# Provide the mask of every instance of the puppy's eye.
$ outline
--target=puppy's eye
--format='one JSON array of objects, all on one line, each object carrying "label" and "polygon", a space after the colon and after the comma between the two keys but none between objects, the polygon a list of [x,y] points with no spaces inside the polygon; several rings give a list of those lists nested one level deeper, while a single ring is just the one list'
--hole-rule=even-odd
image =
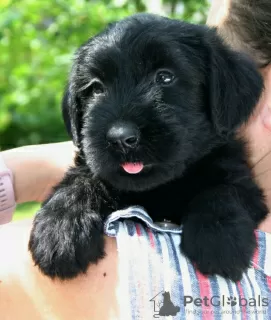
[{"label": "puppy's eye", "polygon": [[172,83],[175,78],[174,74],[169,71],[163,70],[165,71],[159,71],[156,75],[156,82],[162,85],[168,85]]},{"label": "puppy's eye", "polygon": [[96,80],[94,80],[90,83],[89,83],[81,88],[79,91],[80,92],[86,97],[94,97],[103,94],[105,91],[105,89],[103,85],[100,81]]},{"label": "puppy's eye", "polygon": [[99,95],[104,93],[105,90],[104,89],[103,85],[98,81],[94,81],[89,87],[88,89],[89,93],[93,96]]}]

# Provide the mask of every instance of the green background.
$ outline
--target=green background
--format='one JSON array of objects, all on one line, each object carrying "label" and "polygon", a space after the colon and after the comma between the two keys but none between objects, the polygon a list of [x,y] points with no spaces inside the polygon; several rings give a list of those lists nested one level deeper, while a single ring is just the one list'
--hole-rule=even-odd
[{"label": "green background", "polygon": [[[74,52],[83,42],[106,26],[110,22],[137,12],[152,12],[197,23],[205,23],[209,0],[159,0],[155,1],[133,0],[105,0],[101,1],[89,0],[46,0],[0,0],[0,143],[0,151],[28,144],[34,144],[63,141],[68,139],[62,120],[60,105],[64,87],[71,64],[71,59]],[[30,216],[38,209],[38,204],[31,203],[18,206],[15,216],[15,220]]]}]

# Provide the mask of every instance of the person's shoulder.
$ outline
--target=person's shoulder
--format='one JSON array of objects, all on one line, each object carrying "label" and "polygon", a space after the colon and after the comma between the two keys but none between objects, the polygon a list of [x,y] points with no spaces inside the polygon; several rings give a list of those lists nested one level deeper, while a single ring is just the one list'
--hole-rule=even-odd
[{"label": "person's shoulder", "polygon": [[19,269],[19,265],[23,266],[23,264],[26,260],[28,250],[27,250],[30,232],[32,225],[32,220],[26,220],[22,221],[14,222],[4,225],[0,225],[0,229],[0,276],[12,273],[17,273]]},{"label": "person's shoulder", "polygon": [[[28,243],[32,225],[32,221],[23,221],[0,226],[0,307],[1,319],[40,319],[40,315],[45,309],[50,313],[48,318],[55,318],[68,320],[74,319],[76,314],[77,319],[117,319],[114,315],[118,315],[118,297],[116,292],[119,292],[118,264],[116,244],[113,238],[106,237],[105,246],[106,255],[98,264],[90,265],[86,273],[68,281],[53,281],[42,274],[31,259],[31,255],[28,249]],[[89,308],[90,301],[96,308]],[[76,303],[70,304],[71,299]],[[103,308],[106,304],[107,308]]]},{"label": "person's shoulder", "polygon": [[8,224],[0,225],[0,249],[2,250],[6,248],[6,246],[10,245],[14,245],[18,242],[21,243],[22,236],[25,238],[29,238],[30,232],[32,225],[32,219],[27,219],[23,220],[9,223]]},{"label": "person's shoulder", "polygon": [[15,319],[20,318],[20,312],[18,311],[19,302],[23,300],[25,296],[24,291],[23,281],[28,281],[29,277],[28,276],[31,264],[30,256],[28,253],[28,243],[32,222],[30,219],[25,221],[19,221],[0,226],[0,301],[1,319]]}]

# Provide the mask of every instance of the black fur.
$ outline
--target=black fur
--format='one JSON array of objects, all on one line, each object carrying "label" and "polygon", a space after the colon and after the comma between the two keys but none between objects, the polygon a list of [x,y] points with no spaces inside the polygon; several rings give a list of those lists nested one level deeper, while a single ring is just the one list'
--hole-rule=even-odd
[{"label": "black fur", "polygon": [[[138,14],[112,25],[80,47],[76,54],[63,102],[63,114],[65,122],[74,142],[79,149],[76,166],[70,169],[63,180],[44,204],[35,218],[29,245],[34,261],[46,275],[63,279],[71,278],[86,271],[89,263],[95,263],[104,256],[103,222],[112,211],[132,205],[139,205],[145,208],[155,222],[167,219],[184,226],[181,249],[202,272],[208,274],[218,274],[236,281],[249,266],[255,247],[254,230],[267,213],[262,192],[255,183],[246,159],[245,143],[235,138],[235,132],[251,115],[263,89],[262,79],[253,63],[245,57],[227,48],[218,37],[214,29],[148,14]],[[125,126],[131,124],[138,129],[137,144],[132,148],[124,149],[108,143],[107,136],[109,129],[118,122]],[[143,162],[146,167],[141,173],[135,175],[127,174],[120,165],[125,162]],[[174,74],[174,81],[169,84],[155,82],[157,70],[167,70]]]}]

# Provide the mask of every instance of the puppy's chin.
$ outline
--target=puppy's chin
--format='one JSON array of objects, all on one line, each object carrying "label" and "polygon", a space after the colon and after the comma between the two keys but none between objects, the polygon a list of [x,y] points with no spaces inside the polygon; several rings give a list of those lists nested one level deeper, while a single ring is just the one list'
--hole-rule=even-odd
[{"label": "puppy's chin", "polygon": [[154,189],[175,179],[181,176],[184,170],[182,165],[178,165],[178,170],[176,170],[176,166],[174,167],[170,166],[150,165],[146,165],[142,171],[136,174],[130,174],[126,172],[120,167],[118,171],[112,172],[103,172],[99,173],[99,177],[107,182],[115,188],[121,191],[136,192],[141,192],[149,190]]}]

